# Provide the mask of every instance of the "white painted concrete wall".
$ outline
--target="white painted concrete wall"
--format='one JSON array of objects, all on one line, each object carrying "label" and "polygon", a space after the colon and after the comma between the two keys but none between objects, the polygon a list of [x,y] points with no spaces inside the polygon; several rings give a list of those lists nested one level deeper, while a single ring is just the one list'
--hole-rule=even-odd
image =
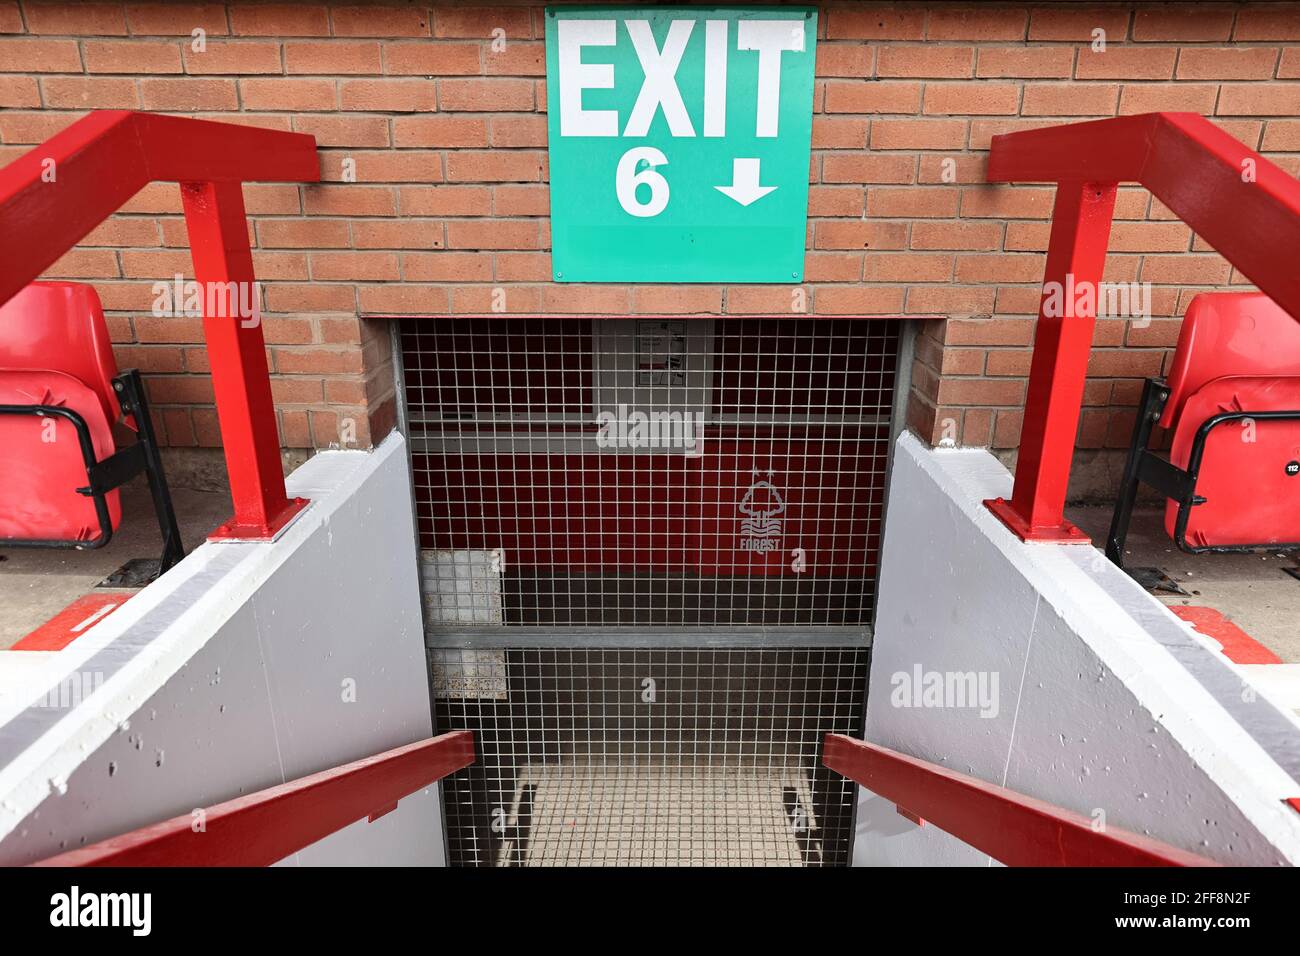
[{"label": "white painted concrete wall", "polygon": [[[1228,864],[1300,863],[1300,816],[1282,801],[1300,794],[1300,724],[1293,713],[1248,690],[1243,672],[1090,546],[1022,543],[985,509],[983,499],[1011,493],[1011,476],[990,454],[975,450],[932,450],[905,434],[896,446],[885,535],[865,739],[1086,814],[1103,813],[1108,824],[1148,835]],[[861,790],[854,861],[859,865],[989,865],[990,859],[931,825],[919,828],[895,812],[894,804]],[[904,707],[899,674],[912,674],[918,665],[925,671],[997,674],[998,713],[982,718],[974,707]]]},{"label": "white painted concrete wall", "polygon": [[[168,574],[62,651],[35,659],[0,651],[0,864],[24,863],[430,736],[431,722],[405,444],[394,434],[373,452],[322,452],[288,478],[289,494],[309,497],[313,504],[273,543],[204,543]],[[442,865],[442,826],[436,786],[403,799],[397,810],[370,824],[362,820],[283,862],[322,865],[348,863]],[[102,684],[83,705],[66,711],[28,705],[74,671],[102,675]],[[355,703],[344,700],[346,681],[355,682]]]}]

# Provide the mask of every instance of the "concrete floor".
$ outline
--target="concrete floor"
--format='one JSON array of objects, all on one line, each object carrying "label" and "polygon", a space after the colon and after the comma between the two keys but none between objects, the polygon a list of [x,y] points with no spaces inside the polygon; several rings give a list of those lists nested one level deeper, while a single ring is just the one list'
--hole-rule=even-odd
[{"label": "concrete floor", "polygon": [[[122,490],[123,518],[111,541],[103,549],[84,551],[61,549],[0,549],[0,649],[6,649],[79,598],[92,591],[99,582],[132,558],[157,558],[161,552],[161,538],[145,479],[140,476]],[[210,531],[229,518],[233,512],[228,493],[173,488],[172,494],[182,540],[187,552],[203,542]]]},{"label": "concrete floor", "polygon": [[[1283,572],[1286,567],[1300,567],[1300,552],[1277,552],[1191,555],[1181,552],[1165,532],[1162,506],[1146,506],[1135,510],[1127,543],[1126,566],[1158,566],[1190,594],[1152,593],[1169,606],[1184,605],[1213,607],[1287,663],[1300,662],[1300,581]],[[1103,547],[1111,517],[1111,506],[1068,507],[1066,516],[1091,536],[1095,546]]]}]

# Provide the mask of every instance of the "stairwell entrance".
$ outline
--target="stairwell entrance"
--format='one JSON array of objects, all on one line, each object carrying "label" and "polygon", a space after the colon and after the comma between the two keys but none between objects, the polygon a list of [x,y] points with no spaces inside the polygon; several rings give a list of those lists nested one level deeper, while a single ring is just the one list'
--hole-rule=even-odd
[{"label": "stairwell entrance", "polygon": [[824,733],[861,734],[888,457],[910,348],[902,320],[767,318],[427,318],[395,323],[403,425],[411,445],[425,619],[436,730],[472,729],[480,746],[478,762],[443,781],[448,859],[452,865],[841,865],[849,862],[854,786],[819,765]]}]

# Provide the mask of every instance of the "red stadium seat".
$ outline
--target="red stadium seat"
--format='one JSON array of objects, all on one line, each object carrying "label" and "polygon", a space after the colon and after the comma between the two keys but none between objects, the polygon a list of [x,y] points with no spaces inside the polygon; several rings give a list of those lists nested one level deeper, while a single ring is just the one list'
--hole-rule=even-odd
[{"label": "red stadium seat", "polygon": [[[1261,293],[1207,293],[1194,297],[1185,316],[1168,381],[1152,378],[1146,382],[1107,546],[1108,557],[1122,566],[1123,548],[1139,483],[1147,484],[1166,494],[1166,531],[1186,553],[1300,548],[1300,323]],[[1147,448],[1155,424],[1174,431],[1169,460],[1158,457]]]},{"label": "red stadium seat", "polygon": [[[166,570],[184,555],[139,374],[134,369],[118,373],[100,302],[92,286],[67,282],[39,282],[29,285],[0,308],[0,547],[42,547],[97,548],[107,544],[122,520],[118,487],[142,472],[147,474],[165,544],[158,573]],[[119,420],[137,432],[137,440],[118,451],[112,428]]]},{"label": "red stadium seat", "polygon": [[[87,483],[87,470],[76,425],[72,419],[54,415],[9,414],[0,416],[0,540],[10,543],[11,539],[93,541],[101,530],[93,499],[76,492]],[[80,381],[60,371],[17,370],[0,367],[0,405],[31,408],[44,407],[65,409],[82,417],[89,434],[95,462],[106,459],[115,452],[110,422],[105,416],[97,394]],[[121,515],[118,490],[106,493],[111,528],[116,531]]]}]

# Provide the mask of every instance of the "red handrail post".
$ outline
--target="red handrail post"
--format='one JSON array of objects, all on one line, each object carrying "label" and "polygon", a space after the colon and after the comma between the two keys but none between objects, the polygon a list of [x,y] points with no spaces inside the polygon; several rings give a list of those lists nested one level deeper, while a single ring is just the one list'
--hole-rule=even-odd
[{"label": "red handrail post", "polygon": [[1117,183],[1061,182],[1056,193],[1039,314],[1036,327],[1024,417],[1012,499],[994,498],[985,503],[1022,540],[1073,541],[1087,543],[1088,537],[1064,517],[1063,513],[1094,329],[1098,299],[1117,190]]},{"label": "red handrail post", "polygon": [[[1074,268],[1076,283],[1089,262],[1104,260],[1104,244],[1092,241],[1108,234],[1115,183],[1139,182],[1294,318],[1300,319],[1300,273],[1294,266],[1294,250],[1300,243],[1300,182],[1199,115],[1188,113],[1149,113],[997,135],[992,138],[987,177],[990,182],[1051,182],[1059,184],[1045,278],[1059,280],[1062,268]],[[1040,314],[1012,501],[992,499],[985,504],[1023,540],[1086,541],[1064,518],[1062,509],[1082,396],[1082,383],[1091,341],[1081,330],[1057,329]],[[1061,199],[1088,182],[1100,184],[1112,197],[1082,195],[1081,208],[1071,218]],[[1054,373],[1066,379],[1058,388]]]},{"label": "red handrail post", "polygon": [[[255,281],[241,185],[238,181],[181,183],[181,190],[196,279],[203,295],[203,324],[223,445],[226,450],[234,517],[211,533],[210,539],[270,539],[309,502],[303,498],[288,499],[284,486],[279,439],[260,317],[260,290]],[[251,317],[231,305],[252,303]]]},{"label": "red handrail post", "polygon": [[204,283],[204,328],[210,352],[215,395],[236,515],[212,537],[271,540],[307,502],[286,497],[262,333],[257,322],[241,326],[238,317],[213,314],[208,304],[216,283],[250,299],[255,288],[241,188],[244,181],[319,182],[320,173],[314,138],[310,135],[130,111],[94,111],[0,170],[0,305],[9,300],[149,182],[181,182],[197,280]]}]

